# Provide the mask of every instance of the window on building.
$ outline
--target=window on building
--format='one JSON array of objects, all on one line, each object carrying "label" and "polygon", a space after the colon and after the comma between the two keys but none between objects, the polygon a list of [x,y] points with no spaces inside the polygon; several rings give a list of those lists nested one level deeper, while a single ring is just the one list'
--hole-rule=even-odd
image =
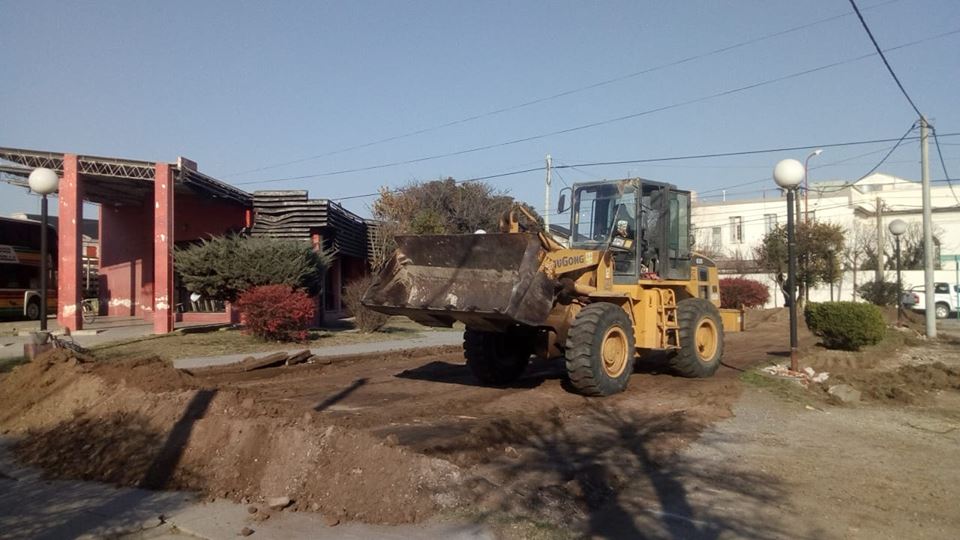
[{"label": "window on building", "polygon": [[816,218],[816,210],[809,210],[804,217],[810,221],[814,221]]},{"label": "window on building", "polygon": [[730,217],[730,241],[735,244],[742,243],[743,239],[743,221],[742,216],[737,216],[733,217]]},{"label": "window on building", "polygon": [[777,224],[777,214],[764,214],[765,224],[765,232],[768,233],[772,232],[776,228]]},{"label": "window on building", "polygon": [[720,249],[722,246],[722,228],[718,226],[711,228],[711,244],[714,249]]}]

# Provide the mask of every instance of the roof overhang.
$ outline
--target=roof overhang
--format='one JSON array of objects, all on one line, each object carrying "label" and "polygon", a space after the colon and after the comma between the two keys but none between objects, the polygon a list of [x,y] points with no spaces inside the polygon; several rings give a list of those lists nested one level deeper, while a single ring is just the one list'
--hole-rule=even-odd
[{"label": "roof overhang", "polygon": [[[122,158],[78,155],[79,171],[83,178],[84,200],[110,206],[142,206],[152,199],[156,163]],[[197,171],[195,162],[180,157],[176,163],[171,164],[175,177],[175,189],[179,192],[189,192],[212,198],[227,200],[246,206],[252,205],[252,196],[247,192]],[[0,147],[0,172],[5,173],[5,181],[11,184],[26,187],[29,174],[34,168],[43,167],[51,169],[62,175],[64,154],[57,152]]]}]

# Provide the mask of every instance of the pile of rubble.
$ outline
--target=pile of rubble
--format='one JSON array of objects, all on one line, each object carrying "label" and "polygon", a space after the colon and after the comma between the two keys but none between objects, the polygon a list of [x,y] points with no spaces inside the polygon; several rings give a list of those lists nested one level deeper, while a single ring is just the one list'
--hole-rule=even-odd
[{"label": "pile of rubble", "polygon": [[310,350],[302,350],[294,352],[277,352],[258,358],[251,356],[245,358],[235,367],[239,370],[247,372],[267,368],[283,366],[292,366],[305,363],[309,364],[316,363],[327,364],[331,363],[331,359],[313,355]]}]

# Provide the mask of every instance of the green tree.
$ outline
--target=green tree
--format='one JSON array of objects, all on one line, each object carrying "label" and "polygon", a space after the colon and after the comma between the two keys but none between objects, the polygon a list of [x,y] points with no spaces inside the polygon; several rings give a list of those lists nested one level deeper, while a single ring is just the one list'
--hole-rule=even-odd
[{"label": "green tree", "polygon": [[189,247],[175,248],[175,268],[180,275],[187,289],[213,299],[235,302],[241,293],[255,286],[282,284],[307,291],[311,295],[318,293],[322,286],[324,273],[332,261],[330,253],[315,251],[308,242],[268,238],[229,235],[211,237]]},{"label": "green tree", "polygon": [[[840,263],[839,259],[844,247],[844,234],[841,226],[829,223],[811,221],[798,223],[796,233],[798,269],[798,298],[804,298],[807,290],[822,283],[834,283],[839,273]],[[767,234],[755,251],[755,258],[760,267],[777,275],[786,276],[788,271],[787,242],[787,231],[785,226],[779,226]]]}]

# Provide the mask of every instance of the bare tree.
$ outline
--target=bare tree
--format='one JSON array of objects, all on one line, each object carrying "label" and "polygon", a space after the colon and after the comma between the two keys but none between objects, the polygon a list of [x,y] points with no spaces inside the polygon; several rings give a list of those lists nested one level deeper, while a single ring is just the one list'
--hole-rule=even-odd
[{"label": "bare tree", "polygon": [[858,273],[868,256],[871,249],[875,250],[876,238],[875,227],[856,220],[852,227],[845,236],[844,248],[842,253],[843,263],[843,270],[852,272],[853,284],[854,291],[856,291],[858,284]]}]

